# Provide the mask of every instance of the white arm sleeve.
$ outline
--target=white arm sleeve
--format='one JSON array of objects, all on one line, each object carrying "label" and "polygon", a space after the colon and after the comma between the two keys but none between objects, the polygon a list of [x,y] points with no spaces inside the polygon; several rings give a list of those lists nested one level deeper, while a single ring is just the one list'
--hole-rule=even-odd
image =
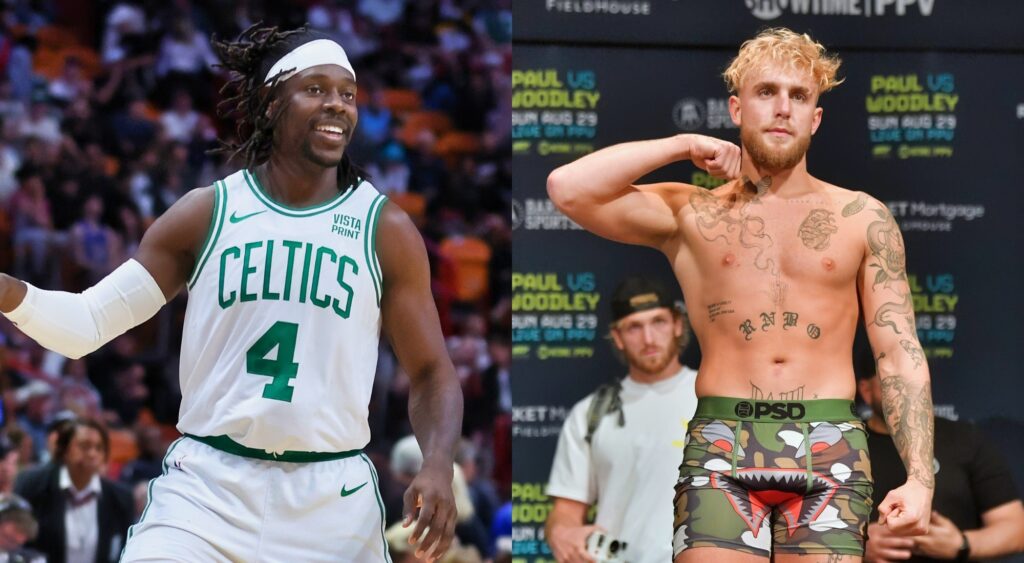
[{"label": "white arm sleeve", "polygon": [[27,294],[20,305],[5,315],[23,332],[45,347],[73,359],[79,358],[95,350],[119,335],[151,318],[167,301],[150,273],[137,261],[130,259],[94,286],[79,294],[57,291],[41,290],[27,283]]}]

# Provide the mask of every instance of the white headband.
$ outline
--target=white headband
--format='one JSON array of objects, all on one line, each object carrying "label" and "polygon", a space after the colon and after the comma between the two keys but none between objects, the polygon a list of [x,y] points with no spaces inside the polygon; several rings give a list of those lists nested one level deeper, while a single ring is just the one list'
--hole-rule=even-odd
[{"label": "white headband", "polygon": [[288,69],[295,69],[285,73],[280,77],[279,82],[283,82],[295,74],[312,67],[325,64],[337,65],[347,70],[355,77],[355,73],[343,48],[337,42],[327,39],[319,39],[305,43],[294,49],[275,63],[266,76],[265,83],[269,83],[278,73]]}]

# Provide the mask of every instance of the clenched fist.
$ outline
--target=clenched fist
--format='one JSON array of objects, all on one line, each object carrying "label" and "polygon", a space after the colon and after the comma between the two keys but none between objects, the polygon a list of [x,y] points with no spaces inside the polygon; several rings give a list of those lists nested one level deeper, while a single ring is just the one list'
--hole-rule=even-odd
[{"label": "clenched fist", "polygon": [[908,480],[904,485],[890,491],[879,505],[878,509],[880,517],[879,523],[885,525],[895,536],[915,536],[927,533],[931,512],[931,505],[933,490],[922,485],[916,481]]},{"label": "clenched fist", "polygon": [[698,167],[705,170],[715,178],[734,179],[740,177],[741,163],[741,151],[738,146],[730,142],[702,135],[685,135],[686,140],[689,144],[689,152],[690,160]]}]

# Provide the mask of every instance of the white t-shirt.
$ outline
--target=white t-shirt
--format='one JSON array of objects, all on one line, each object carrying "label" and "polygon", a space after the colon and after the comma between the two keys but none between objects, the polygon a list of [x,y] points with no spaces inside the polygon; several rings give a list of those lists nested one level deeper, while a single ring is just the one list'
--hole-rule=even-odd
[{"label": "white t-shirt", "polygon": [[618,414],[603,416],[589,444],[585,441],[587,429],[587,413],[594,395],[589,395],[573,407],[562,429],[546,494],[599,506],[595,524],[604,529],[610,537],[628,543],[623,560],[629,563],[663,563],[672,559],[672,535],[674,490],[682,457],[688,423],[696,408],[695,381],[697,372],[685,366],[676,376],[653,384],[641,384],[628,377],[622,382],[621,400],[626,426],[618,426]]}]

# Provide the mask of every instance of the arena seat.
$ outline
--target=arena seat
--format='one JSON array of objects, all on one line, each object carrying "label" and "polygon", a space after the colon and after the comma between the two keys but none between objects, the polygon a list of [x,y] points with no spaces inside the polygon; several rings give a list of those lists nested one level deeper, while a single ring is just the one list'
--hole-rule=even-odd
[{"label": "arena seat", "polygon": [[422,106],[422,100],[418,92],[408,89],[386,89],[381,91],[381,104],[386,107],[395,114],[419,110]]},{"label": "arena seat", "polygon": [[46,47],[58,50],[62,48],[75,46],[79,44],[78,39],[74,32],[64,27],[53,25],[47,25],[39,28],[36,32],[36,39],[41,47]]},{"label": "arena seat", "polygon": [[421,226],[425,219],[426,209],[426,200],[424,196],[418,193],[410,192],[405,192],[401,193],[394,193],[388,194],[388,198],[401,209],[406,212],[417,226]]},{"label": "arena seat", "polygon": [[482,240],[475,237],[455,236],[446,238],[440,245],[440,252],[454,263],[456,272],[456,297],[462,301],[474,301],[483,297],[488,290],[489,266],[491,255],[490,247]]}]

